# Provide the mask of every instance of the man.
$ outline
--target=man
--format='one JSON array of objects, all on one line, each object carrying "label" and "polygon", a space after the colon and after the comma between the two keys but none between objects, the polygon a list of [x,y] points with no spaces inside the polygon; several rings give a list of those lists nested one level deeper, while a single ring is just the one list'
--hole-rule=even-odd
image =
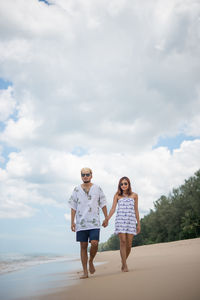
[{"label": "man", "polygon": [[[87,250],[88,246],[88,239],[91,244],[90,252],[89,265],[89,270],[92,275],[95,271],[93,261],[98,249],[99,236],[100,230],[100,224],[99,207],[101,208],[104,214],[105,218],[103,225],[105,228],[108,224],[107,219],[107,214],[106,199],[104,194],[102,190],[98,185],[91,183],[92,175],[92,170],[89,168],[83,168],[81,171],[81,176],[83,183],[79,186],[75,188],[69,200],[69,204],[71,208],[71,230],[75,232],[76,230],[76,240],[80,242],[81,256],[81,260],[83,268],[83,276],[79,277],[82,279],[88,278],[88,270],[87,266],[88,258]],[[76,225],[74,221],[76,215]]]}]

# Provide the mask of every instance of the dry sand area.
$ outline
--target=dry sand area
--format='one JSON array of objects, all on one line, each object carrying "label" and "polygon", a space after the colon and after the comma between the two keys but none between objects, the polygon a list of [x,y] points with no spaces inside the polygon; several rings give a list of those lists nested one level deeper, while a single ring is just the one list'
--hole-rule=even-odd
[{"label": "dry sand area", "polygon": [[[140,300],[152,299],[157,300],[200,300],[200,238],[166,243],[142,246],[133,248],[128,260],[129,273],[125,273],[121,272],[120,257],[119,251],[113,251],[98,253],[96,258],[96,262],[106,262],[106,263],[96,267],[96,273],[87,279],[77,281],[75,285],[46,296],[36,299],[47,300],[88,300],[92,299],[97,300],[127,300],[131,299]],[[79,274],[73,274],[78,278]]]}]

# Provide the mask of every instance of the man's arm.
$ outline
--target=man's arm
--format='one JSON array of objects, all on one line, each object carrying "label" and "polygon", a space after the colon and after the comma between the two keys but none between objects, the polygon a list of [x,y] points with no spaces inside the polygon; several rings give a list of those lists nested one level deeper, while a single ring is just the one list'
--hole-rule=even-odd
[{"label": "man's arm", "polygon": [[104,194],[102,189],[99,186],[99,205],[101,208],[105,217],[105,219],[102,224],[102,226],[106,227],[108,225],[107,218],[107,213],[106,198]]},{"label": "man's arm", "polygon": [[102,224],[104,228],[105,227],[108,225],[108,217],[107,210],[107,206],[104,206],[102,209],[105,219]]},{"label": "man's arm", "polygon": [[75,210],[71,208],[71,229],[74,233],[76,229],[76,225],[74,221],[76,213],[76,210]]},{"label": "man's arm", "polygon": [[103,213],[106,219],[107,217],[107,206],[104,206],[102,209]]}]

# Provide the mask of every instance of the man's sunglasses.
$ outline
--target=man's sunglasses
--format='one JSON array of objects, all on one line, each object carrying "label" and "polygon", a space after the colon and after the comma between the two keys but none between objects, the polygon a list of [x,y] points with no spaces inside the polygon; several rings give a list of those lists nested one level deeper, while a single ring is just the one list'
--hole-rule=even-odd
[{"label": "man's sunglasses", "polygon": [[85,173],[81,173],[82,178],[83,177],[87,176],[85,177],[89,177],[91,174],[90,173],[86,173],[85,175]]},{"label": "man's sunglasses", "polygon": [[124,185],[127,186],[129,184],[126,182],[122,183],[119,185],[122,186]]}]

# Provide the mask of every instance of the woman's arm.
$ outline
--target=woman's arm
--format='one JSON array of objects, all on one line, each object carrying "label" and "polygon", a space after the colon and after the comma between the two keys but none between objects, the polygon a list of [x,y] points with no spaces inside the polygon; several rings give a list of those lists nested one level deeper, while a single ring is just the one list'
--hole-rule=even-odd
[{"label": "woman's arm", "polygon": [[107,218],[107,220],[109,220],[115,212],[118,200],[118,198],[117,194],[116,194],[113,199],[112,209],[111,207],[109,214]]},{"label": "woman's arm", "polygon": [[135,204],[135,212],[137,223],[137,235],[139,233],[141,229],[140,226],[139,209],[138,211],[138,195],[136,194],[134,194]]}]

